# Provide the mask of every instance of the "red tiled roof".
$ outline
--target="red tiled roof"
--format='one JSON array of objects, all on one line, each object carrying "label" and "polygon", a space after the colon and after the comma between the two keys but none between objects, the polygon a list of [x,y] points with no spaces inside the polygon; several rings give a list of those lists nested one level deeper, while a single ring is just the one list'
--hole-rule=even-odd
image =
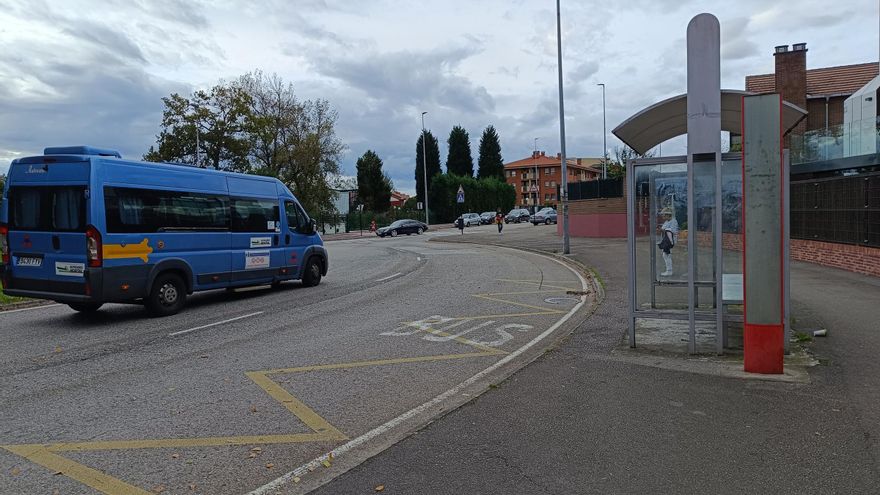
[{"label": "red tiled roof", "polygon": [[[829,95],[852,94],[878,75],[878,62],[812,69],[806,70],[807,93],[808,97],[815,97]],[[766,93],[775,91],[775,74],[763,74],[746,76],[746,91],[758,93]]]},{"label": "red tiled roof", "polygon": [[[534,159],[532,156],[504,164],[505,169],[529,168],[537,166],[545,166],[560,165],[561,159],[555,156],[549,156],[541,155]],[[577,158],[572,157],[566,159],[567,166],[576,169],[590,170],[589,166],[594,163],[601,162],[601,159],[591,158],[581,158],[581,164],[577,164]]]}]

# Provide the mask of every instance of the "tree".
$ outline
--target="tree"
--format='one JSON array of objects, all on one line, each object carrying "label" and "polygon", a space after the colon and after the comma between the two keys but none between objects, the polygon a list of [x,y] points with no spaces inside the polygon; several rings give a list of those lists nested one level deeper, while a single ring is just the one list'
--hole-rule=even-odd
[{"label": "tree", "polygon": [[[248,170],[249,141],[245,133],[245,127],[251,106],[250,96],[239,85],[219,83],[208,92],[196,91],[188,99],[176,93],[162,99],[165,107],[156,146],[151,148],[144,156],[144,160],[186,163],[217,169],[244,171]],[[198,133],[198,154],[196,150],[196,133]]]},{"label": "tree", "polygon": [[473,162],[468,132],[463,127],[456,125],[451,131],[447,141],[448,147],[448,154],[446,164],[448,172],[456,175],[473,177],[474,173],[473,166]]},{"label": "tree", "polygon": [[336,135],[335,129],[338,116],[325,99],[300,101],[296,98],[292,84],[286,83],[277,75],[267,76],[259,71],[242,76],[237,83],[249,96],[251,107],[245,127],[250,145],[250,168],[255,173],[276,177],[289,186],[308,212],[314,216],[329,215],[333,213],[333,180],[340,172],[339,162],[345,147]]},{"label": "tree", "polygon": [[2,194],[2,190],[3,191],[6,179],[6,175],[4,173],[0,173],[0,194]]},{"label": "tree", "polygon": [[393,186],[391,180],[382,170],[383,162],[376,153],[371,150],[367,150],[362,157],[357,160],[357,181],[358,197],[368,210],[375,212],[382,212],[387,211],[390,205],[390,199]]},{"label": "tree", "polygon": [[480,140],[478,160],[478,178],[482,178],[495,177],[504,180],[504,171],[503,160],[501,152],[499,137],[493,125],[489,125],[484,131]]},{"label": "tree", "polygon": [[628,146],[624,145],[623,147],[617,146],[614,147],[614,159],[609,162],[607,166],[607,174],[608,178],[621,178],[625,176],[626,172],[626,165],[629,160],[641,158],[650,158],[654,156],[654,151],[649,151],[643,154],[640,154]]},{"label": "tree", "polygon": [[441,169],[439,147],[437,140],[430,131],[425,131],[418,139],[416,145],[416,166],[415,170],[416,196],[418,202],[424,202],[424,182],[425,176],[424,172],[423,149],[423,139],[425,144],[425,150],[427,154],[427,171],[428,189],[432,189],[434,177],[442,173]]},{"label": "tree", "polygon": [[162,99],[165,107],[157,142],[143,157],[147,160],[196,164],[196,128],[199,136],[199,157],[197,165],[274,176],[289,186],[312,217],[332,213],[334,195],[331,181],[340,171],[339,163],[345,146],[334,133],[338,116],[326,100],[297,100],[291,83],[285,83],[278,75],[267,76],[258,71],[246,74],[232,83],[220,83],[208,93],[197,91],[188,99],[176,93]]}]

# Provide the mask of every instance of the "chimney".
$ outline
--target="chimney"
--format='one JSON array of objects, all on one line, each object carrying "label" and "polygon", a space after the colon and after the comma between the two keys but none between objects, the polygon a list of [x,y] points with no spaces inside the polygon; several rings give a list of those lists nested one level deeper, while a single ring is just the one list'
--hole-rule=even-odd
[{"label": "chimney", "polygon": [[581,158],[577,158],[576,161],[577,165],[581,165],[582,164],[582,160]]},{"label": "chimney", "polygon": [[[796,43],[790,48],[786,45],[777,46],[774,53],[775,63],[775,91],[781,94],[783,100],[791,103],[803,109],[807,109],[806,66],[806,43]],[[793,131],[792,134],[802,135],[806,128],[806,122],[802,121]],[[789,148],[789,139],[787,135],[785,146]]]}]

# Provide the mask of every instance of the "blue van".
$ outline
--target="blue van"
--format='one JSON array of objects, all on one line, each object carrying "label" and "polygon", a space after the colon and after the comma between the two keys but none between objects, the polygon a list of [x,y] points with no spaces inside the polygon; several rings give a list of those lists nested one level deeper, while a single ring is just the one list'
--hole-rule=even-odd
[{"label": "blue van", "polygon": [[7,295],[54,300],[82,312],[93,312],[106,302],[140,302],[155,316],[171,315],[183,309],[187,295],[196,291],[270,284],[276,286],[286,280],[300,279],[305,286],[315,286],[328,271],[328,257],[316,227],[293,194],[277,179],[169,164],[124,160],[118,152],[85,146],[45,148],[43,155],[13,160],[0,202],[0,280]]}]

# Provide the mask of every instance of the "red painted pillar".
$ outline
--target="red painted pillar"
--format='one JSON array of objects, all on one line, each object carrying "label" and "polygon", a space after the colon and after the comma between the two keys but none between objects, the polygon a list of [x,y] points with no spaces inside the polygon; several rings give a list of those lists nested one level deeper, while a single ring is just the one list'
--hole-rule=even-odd
[{"label": "red painted pillar", "polygon": [[743,125],[743,226],[744,368],[748,373],[783,374],[784,342],[784,207],[784,185],[782,145],[782,100],[778,93],[743,97],[742,115]]}]

